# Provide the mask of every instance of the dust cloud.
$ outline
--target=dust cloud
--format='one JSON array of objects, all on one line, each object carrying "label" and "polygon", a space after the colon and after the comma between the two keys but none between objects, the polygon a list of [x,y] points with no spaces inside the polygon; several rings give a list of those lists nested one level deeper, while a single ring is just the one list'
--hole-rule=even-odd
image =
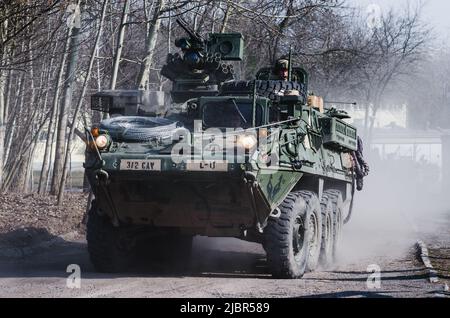
[{"label": "dust cloud", "polygon": [[[363,191],[355,193],[355,201],[352,217],[349,223],[345,225],[335,266],[360,263],[373,264],[379,258],[387,258],[400,259],[410,254],[417,240],[442,230],[440,220],[449,215],[450,207],[449,198],[445,198],[441,180],[441,172],[439,166],[428,163],[393,157],[383,160],[372,153],[367,153],[366,157],[371,169],[371,173],[365,180],[365,185]],[[230,238],[215,238],[197,237],[194,242],[194,256],[196,267],[211,270],[252,270],[257,260],[265,257],[265,252],[259,244],[251,243]],[[326,268],[332,270],[333,266]]]},{"label": "dust cloud", "polygon": [[368,159],[371,169],[371,174],[366,178],[364,190],[355,194],[355,201],[353,217],[349,223],[345,226],[338,260],[338,264],[357,262],[367,259],[373,259],[379,257],[402,257],[413,247],[416,241],[433,232],[441,230],[439,226],[439,220],[449,209],[440,180],[440,170],[438,166],[423,162],[416,162],[409,159],[390,158],[382,160],[372,154]]}]

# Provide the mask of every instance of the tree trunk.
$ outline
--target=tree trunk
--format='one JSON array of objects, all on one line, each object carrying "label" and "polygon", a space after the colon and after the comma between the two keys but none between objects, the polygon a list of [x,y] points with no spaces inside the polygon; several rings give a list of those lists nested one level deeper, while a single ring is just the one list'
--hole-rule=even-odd
[{"label": "tree trunk", "polygon": [[227,2],[227,8],[224,15],[222,22],[221,28],[219,33],[223,33],[225,32],[228,25],[228,22],[232,11],[232,7],[229,2],[228,0]]},{"label": "tree trunk", "polygon": [[13,79],[12,81],[13,75],[13,71],[11,70],[9,71],[8,72],[7,79],[6,96],[5,94],[4,107],[3,118],[6,124],[7,120],[8,122],[9,112],[9,108],[12,91],[12,85]]},{"label": "tree trunk", "polygon": [[[129,9],[129,0],[125,0],[123,8],[121,20],[121,24],[119,28],[119,31],[117,43],[114,56],[113,68],[112,73],[110,85],[110,90],[114,90],[116,87],[118,72],[122,54],[122,51],[127,22]],[[103,23],[103,21],[100,22]]]},{"label": "tree trunk", "polygon": [[[30,177],[29,173],[32,168],[32,164],[34,160],[33,156],[34,150],[34,146],[32,150],[30,147],[23,161],[23,165],[19,172],[20,177],[21,175],[20,183],[18,183],[18,190],[21,190],[22,193],[29,193],[29,177]],[[30,99],[30,105],[38,105],[38,100],[35,101],[36,97],[36,88],[34,76],[35,76],[33,51],[31,42],[29,42],[28,45],[29,56],[30,62],[28,66],[29,71],[30,83],[31,94]],[[33,131],[34,119],[38,113],[37,108],[36,107],[30,118],[28,127]]]},{"label": "tree trunk", "polygon": [[[12,130],[10,135],[11,137],[10,149],[7,150],[8,154],[6,158],[6,163],[5,186],[9,187],[11,186],[17,190],[19,190],[17,186],[21,181],[22,176],[18,172],[17,174],[17,169],[23,167],[22,162],[17,156],[16,158],[16,152],[20,151],[24,148],[16,144],[17,137],[20,136],[21,131],[20,129],[14,130],[16,129]],[[24,122],[22,118],[24,105],[25,93],[26,77],[25,72],[22,76],[22,79],[20,83],[20,88],[17,95],[17,100],[15,116],[15,120],[18,127],[22,126]],[[21,140],[23,141],[26,139],[22,137]],[[24,154],[26,154],[26,150],[25,148]]]},{"label": "tree trunk", "polygon": [[148,32],[146,40],[146,54],[144,59],[141,64],[140,71],[138,78],[138,85],[139,89],[144,90],[146,89],[149,81],[150,70],[157,41],[159,29],[161,24],[160,13],[165,4],[165,0],[157,0],[157,5],[154,11],[152,19],[150,22],[150,27],[148,28]]},{"label": "tree trunk", "polygon": [[79,46],[80,30],[76,24],[71,31],[70,41],[69,56],[65,78],[63,101],[62,102],[59,114],[59,118],[57,132],[55,158],[51,188],[51,194],[56,195],[59,193],[59,187],[63,172],[64,166],[65,147],[67,138],[67,127],[72,100],[73,88],[75,77]]},{"label": "tree trunk", "polygon": [[218,11],[219,10],[221,5],[221,1],[219,1],[216,7],[214,4],[214,8],[211,20],[212,20],[211,25],[211,33],[215,33],[216,16]]},{"label": "tree trunk", "polygon": [[4,87],[5,82],[4,80],[3,73],[0,68],[0,188],[2,187],[3,179],[3,168],[4,162],[3,164],[5,142],[6,128],[4,115],[5,107]]},{"label": "tree trunk", "polygon": [[284,33],[288,27],[289,22],[291,18],[290,16],[291,16],[293,12],[294,0],[289,0],[289,4],[287,6],[286,11],[286,15],[280,23],[279,22],[278,29],[278,35],[275,36],[274,49],[273,47],[272,59],[271,63],[274,64],[277,59],[278,55],[280,51],[280,40],[281,40]]},{"label": "tree trunk", "polygon": [[47,138],[44,153],[43,161],[39,183],[38,192],[40,194],[44,194],[46,190],[48,182],[49,174],[49,168],[50,166],[52,153],[51,150],[54,137],[54,133],[56,129],[56,123],[58,115],[58,107],[60,92],[63,80],[64,70],[65,63],[68,55],[68,49],[70,41],[70,36],[72,28],[69,27],[67,38],[63,50],[64,50],[59,68],[57,81],[53,98],[50,119],[49,125],[47,131]]},{"label": "tree trunk", "polygon": [[99,24],[95,41],[91,54],[88,69],[84,81],[82,88],[82,91],[79,97],[78,102],[75,109],[66,148],[63,171],[61,181],[59,186],[58,199],[58,206],[62,203],[67,174],[69,168],[69,164],[71,152],[72,143],[77,122],[77,117],[82,105],[83,101],[91,75],[94,64],[96,54],[99,41],[101,37],[106,10],[109,0],[103,0],[102,11]]},{"label": "tree trunk", "polygon": [[25,140],[27,141],[30,139],[22,139],[22,144],[18,147],[18,151],[15,155],[15,160],[12,164],[10,171],[4,181],[2,192],[7,192],[11,186],[13,181],[14,181],[15,173],[19,167],[19,166],[23,161],[26,154],[34,143],[37,141],[38,137],[42,131],[44,126],[48,119],[50,114],[48,114],[43,121],[35,134],[31,139],[28,144],[25,144]]},{"label": "tree trunk", "polygon": [[27,172],[25,180],[24,189],[26,193],[31,193],[33,190],[34,184],[33,172],[34,174],[33,164],[37,146],[39,137],[32,144],[30,147],[31,150],[29,159],[27,163]]},{"label": "tree trunk", "polygon": [[[3,180],[4,152],[6,129],[5,125],[7,120],[4,116],[6,111],[5,100],[5,84],[6,82],[4,77],[4,73],[1,67],[6,58],[7,53],[7,49],[2,45],[0,48],[0,189],[2,188]],[[8,23],[8,19],[5,19],[3,23],[3,27],[2,27],[5,31],[0,34],[0,41],[4,42],[7,37]],[[7,12],[5,12],[5,16],[7,16]]]}]

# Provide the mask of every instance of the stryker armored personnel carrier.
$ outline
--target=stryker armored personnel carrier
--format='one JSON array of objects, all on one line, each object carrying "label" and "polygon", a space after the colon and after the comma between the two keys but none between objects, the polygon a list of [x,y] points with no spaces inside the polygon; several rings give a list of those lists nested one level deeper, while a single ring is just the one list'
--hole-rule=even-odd
[{"label": "stryker armored personnel carrier", "polygon": [[234,81],[232,66],[224,61],[241,60],[243,40],[241,34],[211,34],[206,41],[180,21],[190,38],[176,40],[182,54],[170,55],[161,73],[174,82],[173,103],[166,111],[157,110],[151,102],[150,91],[106,91],[92,95],[92,109],[110,113],[110,118],[86,131],[89,138],[86,154],[85,167],[95,197],[88,217],[87,238],[90,257],[96,269],[103,272],[124,271],[132,260],[136,244],[144,242],[151,257],[163,259],[182,265],[188,263],[193,236],[232,237],[262,244],[267,254],[268,267],[275,278],[301,278],[305,272],[314,270],[318,265],[332,262],[336,254],[343,225],[353,196],[354,180],[352,153],[357,148],[357,130],[343,120],[346,116],[339,112],[324,109],[322,98],[308,95],[308,74],[304,69],[289,66],[289,79],[278,80],[272,68],[263,68],[252,81]]}]

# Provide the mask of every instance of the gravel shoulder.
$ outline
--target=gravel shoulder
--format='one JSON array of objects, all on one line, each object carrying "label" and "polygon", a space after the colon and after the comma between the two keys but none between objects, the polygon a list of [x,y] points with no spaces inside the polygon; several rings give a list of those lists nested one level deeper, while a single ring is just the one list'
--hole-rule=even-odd
[{"label": "gravel shoulder", "polygon": [[0,246],[4,249],[25,248],[51,241],[57,238],[61,235],[69,233],[79,233],[81,238],[84,233],[84,229],[80,223],[86,210],[87,195],[82,193],[67,193],[61,206],[56,206],[56,197],[52,196],[43,196],[35,194],[26,195],[13,193],[0,195]]},{"label": "gravel shoulder", "polygon": [[435,284],[437,292],[436,293],[442,297],[446,297],[450,298],[450,293],[448,287],[450,287],[450,212],[439,215],[435,218],[422,221],[426,227],[433,228],[436,230],[432,231],[428,231],[422,234],[429,251],[429,258],[433,267],[437,272],[437,276],[439,281]]}]

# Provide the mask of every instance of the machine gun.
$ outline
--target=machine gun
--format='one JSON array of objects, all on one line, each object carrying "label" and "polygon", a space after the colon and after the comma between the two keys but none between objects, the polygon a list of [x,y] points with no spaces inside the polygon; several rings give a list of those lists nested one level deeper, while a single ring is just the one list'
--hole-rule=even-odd
[{"label": "machine gun", "polygon": [[182,20],[177,18],[176,22],[185,31],[188,37],[179,38],[175,40],[175,46],[181,49],[181,53],[168,54],[166,63],[161,70],[161,74],[173,82],[173,87],[171,93],[174,102],[181,103],[191,98],[202,96],[213,96],[218,94],[218,88],[221,83],[233,79],[234,72],[233,65],[223,61],[242,60],[243,52],[243,39],[241,33],[232,33],[224,34],[213,33],[209,34],[208,40],[206,40]]},{"label": "machine gun", "polygon": [[204,47],[205,42],[201,36],[191,28],[190,28],[184,20],[180,19],[176,19],[177,24],[189,35],[189,38],[183,38],[175,40],[175,45],[180,48],[183,49],[203,49]]}]

